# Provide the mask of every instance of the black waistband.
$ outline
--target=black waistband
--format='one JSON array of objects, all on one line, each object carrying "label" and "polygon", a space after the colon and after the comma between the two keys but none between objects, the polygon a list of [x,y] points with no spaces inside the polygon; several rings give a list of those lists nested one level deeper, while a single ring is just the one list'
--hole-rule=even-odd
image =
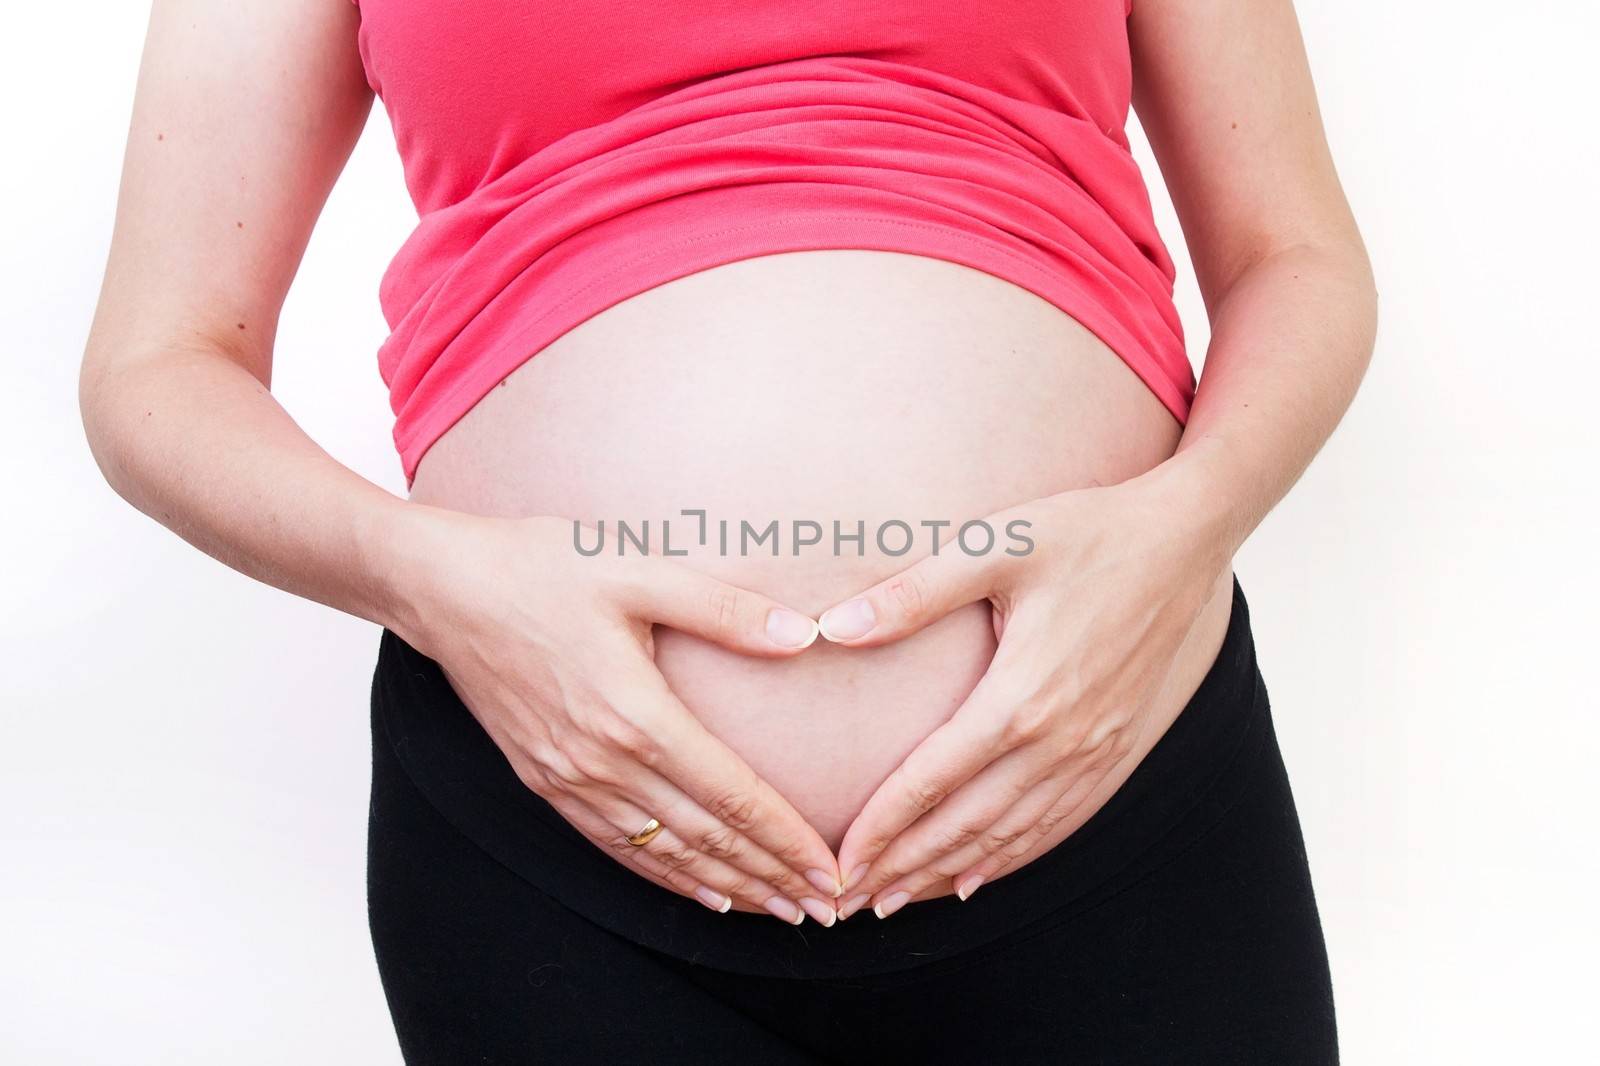
[{"label": "black waistband", "polygon": [[387,629],[382,633],[372,692],[374,741],[389,743],[412,780],[453,826],[538,889],[587,919],[638,944],[693,962],[743,974],[816,978],[857,976],[908,969],[957,955],[1085,905],[1186,847],[1220,817],[1242,789],[1246,769],[1270,732],[1266,694],[1257,666],[1243,591],[1235,578],[1229,627],[1216,659],[1180,715],[1116,794],[1074,834],[1018,871],[996,880],[965,903],[952,896],[910,904],[888,921],[859,916],[824,930],[808,922],[795,928],[766,916],[737,912],[719,914],[629,872],[566,822],[553,807],[525,787],[449,685],[439,666]]}]

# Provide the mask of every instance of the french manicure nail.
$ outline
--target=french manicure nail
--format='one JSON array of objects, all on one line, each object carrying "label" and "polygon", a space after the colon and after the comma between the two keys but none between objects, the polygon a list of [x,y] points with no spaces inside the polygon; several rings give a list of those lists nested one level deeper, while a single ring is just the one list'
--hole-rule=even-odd
[{"label": "french manicure nail", "polygon": [[810,618],[783,608],[774,608],[769,612],[766,624],[766,631],[769,638],[773,643],[786,648],[808,648],[815,640],[820,630],[818,623]]},{"label": "french manicure nail", "polygon": [[909,892],[903,890],[894,892],[874,907],[874,913],[881,919],[887,918],[903,906],[911,897]]},{"label": "french manicure nail", "polygon": [[848,901],[843,905],[839,911],[838,916],[842,920],[847,918],[861,908],[870,898],[870,894],[859,894]]},{"label": "french manicure nail", "polygon": [[823,614],[819,623],[821,634],[831,641],[851,640],[866,635],[876,624],[876,616],[871,603],[865,599],[858,598],[830,609]]},{"label": "french manicure nail", "polygon": [[707,907],[721,913],[727,913],[733,903],[731,898],[702,885],[695,888],[694,893]]},{"label": "french manicure nail", "polygon": [[781,896],[774,896],[765,902],[764,907],[775,916],[793,925],[798,925],[802,923],[805,917],[804,911],[793,902]]},{"label": "french manicure nail", "polygon": [[842,889],[834,877],[816,868],[810,868],[805,873],[806,879],[816,888],[832,899],[842,894]]},{"label": "french manicure nail", "polygon": [[808,915],[824,927],[830,927],[835,923],[836,915],[834,908],[820,901],[805,896],[798,902]]},{"label": "french manicure nail", "polygon": [[964,902],[984,883],[985,879],[983,875],[975,875],[962,884],[957,890],[957,894],[960,900]]},{"label": "french manicure nail", "polygon": [[868,863],[861,863],[854,868],[842,886],[842,891],[847,891],[856,885],[866,873],[868,869]]}]

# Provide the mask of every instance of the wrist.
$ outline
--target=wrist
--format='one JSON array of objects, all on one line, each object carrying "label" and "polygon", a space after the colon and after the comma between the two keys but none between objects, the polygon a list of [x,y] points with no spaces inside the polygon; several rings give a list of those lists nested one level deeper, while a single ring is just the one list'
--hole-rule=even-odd
[{"label": "wrist", "polygon": [[1187,446],[1157,466],[1126,484],[1143,497],[1149,510],[1162,516],[1164,533],[1187,545],[1195,556],[1218,573],[1229,566],[1251,528],[1248,500],[1241,490],[1247,486],[1240,473],[1230,465],[1223,442],[1211,437]]},{"label": "wrist", "polygon": [[462,513],[391,497],[392,506],[382,506],[367,513],[361,535],[374,602],[373,620],[416,647],[422,642],[425,621],[438,615],[440,591],[450,583],[440,580],[440,563],[451,558],[449,529],[465,517]]}]

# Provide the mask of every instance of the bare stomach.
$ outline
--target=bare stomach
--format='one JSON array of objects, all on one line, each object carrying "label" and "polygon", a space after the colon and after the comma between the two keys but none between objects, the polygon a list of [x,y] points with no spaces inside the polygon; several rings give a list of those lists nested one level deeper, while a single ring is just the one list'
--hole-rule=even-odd
[{"label": "bare stomach", "polygon": [[[606,527],[612,552],[618,521],[640,531],[648,520],[656,551],[665,520],[685,563],[813,615],[904,567],[933,549],[933,522],[961,523],[1018,503],[1080,487],[1121,482],[1169,457],[1181,432],[1175,420],[1113,352],[1069,316],[1034,294],[985,273],[939,259],[865,250],[790,252],[735,262],[656,287],[594,316],[524,363],[427,451],[413,482],[412,499],[457,510],[506,516],[556,515]],[[873,791],[913,747],[953,713],[981,677],[996,649],[989,606],[978,603],[891,647],[848,651],[821,641],[786,663],[742,657],[676,631],[658,630],[656,662],[670,685],[702,722],[788,798],[833,848]],[[1049,850],[1108,798],[1180,711],[1214,659],[1226,626],[1230,596],[1214,595],[1155,707],[1155,727],[1084,809],[1024,859]],[[741,543],[742,522],[759,534],[776,521],[781,542]],[[823,531],[821,542],[793,551],[813,523]],[[698,522],[682,511],[705,511],[709,535],[701,547]],[[834,540],[834,522],[845,535],[865,530],[862,541]],[[914,533],[910,552],[895,556],[906,539],[896,520]]]}]

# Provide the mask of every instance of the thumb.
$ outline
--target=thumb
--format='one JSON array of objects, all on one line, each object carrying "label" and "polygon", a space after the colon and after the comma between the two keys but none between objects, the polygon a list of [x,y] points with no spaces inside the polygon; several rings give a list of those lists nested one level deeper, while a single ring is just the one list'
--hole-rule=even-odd
[{"label": "thumb", "polygon": [[927,627],[958,608],[985,598],[991,593],[991,572],[989,559],[956,550],[941,554],[931,555],[852,598],[825,611],[820,618],[820,633],[832,642],[858,647],[868,647],[895,641]]},{"label": "thumb", "polygon": [[634,617],[663,624],[747,655],[773,657],[792,655],[810,646],[819,634],[816,621],[767,597],[721,581],[682,564],[653,560],[639,569],[628,590],[626,606]]}]

